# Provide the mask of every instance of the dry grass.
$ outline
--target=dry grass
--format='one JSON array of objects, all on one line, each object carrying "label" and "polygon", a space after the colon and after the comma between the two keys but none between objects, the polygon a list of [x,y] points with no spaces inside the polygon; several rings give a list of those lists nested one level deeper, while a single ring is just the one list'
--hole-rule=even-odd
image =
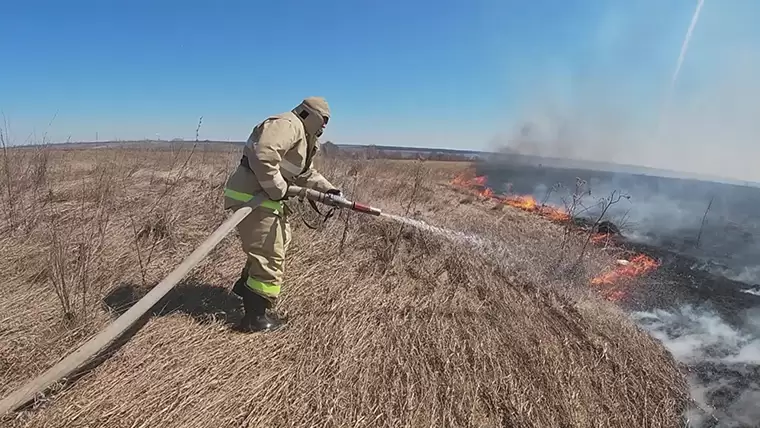
[{"label": "dry grass", "polygon": [[[486,237],[499,245],[478,247],[376,218],[343,213],[317,232],[304,227],[297,217],[310,215],[298,206],[293,219],[294,240],[287,266],[287,284],[278,311],[289,318],[288,328],[271,334],[240,335],[227,328],[241,316],[240,300],[228,291],[245,259],[233,233],[172,292],[143,329],[107,361],[50,400],[42,399],[37,409],[17,415],[7,426],[209,427],[276,426],[679,427],[687,390],[676,365],[661,345],[633,326],[617,309],[588,291],[588,279],[611,264],[614,256],[594,248],[587,250],[580,268],[570,269],[585,239],[577,235],[560,251],[563,228],[509,207],[498,213],[483,200],[459,205],[462,195],[446,184],[456,172],[449,166],[325,159],[319,167],[351,196],[397,214],[407,213],[429,223]],[[224,219],[220,193],[227,174],[237,163],[238,151],[194,152],[107,149],[88,151],[13,151],[11,165],[27,170],[12,171],[14,198],[2,225],[0,276],[3,280],[0,308],[0,394],[5,395],[46,368],[91,336],[165,275]],[[55,291],[68,296],[68,308]]]}]

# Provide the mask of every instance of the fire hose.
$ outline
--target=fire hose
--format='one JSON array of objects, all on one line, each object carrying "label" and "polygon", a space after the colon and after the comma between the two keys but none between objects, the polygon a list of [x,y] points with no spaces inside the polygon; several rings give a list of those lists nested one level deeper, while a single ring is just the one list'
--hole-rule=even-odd
[{"label": "fire hose", "polygon": [[[73,352],[37,377],[17,389],[0,401],[0,417],[25,406],[39,394],[43,393],[52,385],[69,377],[113,343],[128,330],[150,310],[192,269],[215,248],[222,239],[254,209],[267,199],[266,193],[261,192],[249,201],[225,221],[169,274],[134,305],[98,334],[86,342]],[[304,199],[343,209],[348,209],[373,215],[381,215],[380,209],[354,202],[343,197],[297,186],[289,186],[286,196]]]}]

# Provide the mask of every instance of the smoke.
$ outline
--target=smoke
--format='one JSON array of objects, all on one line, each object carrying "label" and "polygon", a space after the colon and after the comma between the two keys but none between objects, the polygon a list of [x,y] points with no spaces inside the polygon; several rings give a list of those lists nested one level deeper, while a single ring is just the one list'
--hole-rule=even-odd
[{"label": "smoke", "polygon": [[740,327],[732,327],[725,322],[708,307],[698,308],[686,305],[675,311],[656,310],[651,312],[636,312],[632,314],[633,318],[666,346],[677,360],[692,367],[694,372],[689,378],[693,399],[699,406],[687,415],[695,426],[703,426],[716,420],[722,426],[728,427],[743,426],[755,426],[760,419],[760,384],[757,380],[760,372],[760,309],[754,309],[743,313],[744,324]]},{"label": "smoke", "polygon": [[666,344],[675,358],[682,362],[691,364],[711,362],[760,364],[760,309],[754,309],[743,314],[744,323],[741,329],[735,329],[726,323],[710,307],[694,307],[686,304],[676,311],[656,310],[649,312],[634,312],[632,315],[635,320],[648,329],[653,336]]},{"label": "smoke", "polygon": [[[760,52],[756,46],[754,17],[760,8],[756,2],[704,2],[697,24],[694,19],[696,2],[680,3],[645,1],[641,2],[616,2],[608,6],[577,56],[555,67],[538,70],[525,91],[517,100],[518,111],[511,124],[492,139],[492,144],[505,152],[636,165],[746,180],[760,180],[760,171],[755,165],[760,153],[756,140],[760,133],[760,105],[756,101],[760,96]],[[682,50],[687,30],[691,38],[688,51]]]},{"label": "smoke", "polygon": [[[760,234],[760,189],[730,184],[574,168],[558,168],[535,164],[542,160],[509,157],[478,164],[478,175],[485,175],[489,186],[499,193],[509,189],[518,194],[530,194],[537,200],[561,207],[570,201],[576,176],[586,180],[589,193],[582,198],[579,210],[585,210],[584,216],[596,218],[603,208],[596,203],[599,198],[608,197],[615,191],[630,195],[608,208],[604,218],[618,225],[627,239],[646,243],[672,254],[690,256],[674,258],[659,269],[668,282],[648,284],[646,290],[666,301],[653,301],[644,310],[632,313],[633,319],[663,343],[676,359],[690,367],[689,381],[692,399],[700,405],[687,415],[694,427],[728,427],[755,426],[760,416],[760,306],[751,307],[760,295],[760,281],[760,247],[755,240]],[[735,284],[699,273],[702,269],[743,283]],[[737,307],[750,307],[749,311],[740,314]],[[702,302],[689,305],[684,302]]]},{"label": "smoke", "polygon": [[[751,266],[744,266],[736,268],[714,268],[715,272],[732,280],[752,285],[760,285],[760,265],[753,265]],[[754,289],[748,289],[744,292],[760,295],[760,292],[756,291],[751,291]]]},{"label": "smoke", "polygon": [[[511,190],[561,207],[571,200],[576,176],[587,181],[592,194],[584,196],[585,216],[594,217],[602,210],[596,201],[621,191],[631,196],[608,208],[607,217],[620,226],[626,237],[683,255],[693,266],[670,266],[675,274],[659,287],[677,287],[691,296],[675,293],[669,300],[651,305],[678,309],[647,308],[631,315],[691,370],[689,378],[692,397],[700,406],[687,414],[695,426],[756,426],[760,420],[760,311],[757,306],[738,315],[738,307],[751,308],[760,292],[760,273],[760,189],[754,181],[759,181],[760,137],[760,55],[755,18],[760,11],[759,2],[675,1],[642,0],[635,2],[608,2],[592,11],[574,9],[573,13],[593,22],[578,22],[575,28],[592,28],[581,45],[557,40],[570,54],[557,51],[551,67],[531,63],[529,79],[510,98],[518,107],[490,143],[502,156],[492,156],[477,169],[496,192]],[[731,284],[698,273],[700,268],[746,284]],[[659,294],[657,283],[651,285],[654,294]]]},{"label": "smoke", "polygon": [[628,196],[606,210],[605,219],[614,222],[630,240],[658,246],[699,259],[704,263],[703,267],[723,276],[751,284],[760,284],[760,270],[757,266],[760,259],[760,248],[756,237],[760,237],[760,189],[723,183],[644,175],[625,172],[602,171],[582,168],[556,167],[545,164],[537,165],[544,161],[511,156],[505,159],[493,158],[479,165],[478,174],[487,176],[488,185],[498,193],[509,189],[516,194],[530,194],[537,200],[560,208],[567,207],[572,202],[577,177],[587,181],[576,213],[594,219],[602,212],[601,199],[610,197],[614,192]]},{"label": "smoke", "polygon": [[[530,194],[537,200],[561,207],[571,200],[576,177],[584,179],[590,192],[580,201],[584,217],[597,218],[602,208],[596,201],[619,191],[630,196],[609,207],[604,217],[620,227],[627,239],[646,243],[670,254],[689,256],[674,259],[660,269],[667,269],[668,284],[649,284],[646,289],[668,301],[651,304],[657,307],[676,307],[678,310],[648,309],[633,314],[634,319],[650,331],[679,360],[693,369],[689,377],[692,398],[702,407],[688,413],[693,427],[754,426],[760,419],[758,408],[760,397],[760,306],[736,317],[737,306],[750,307],[760,294],[760,278],[760,246],[756,240],[760,235],[760,188],[714,182],[569,167],[568,162],[559,167],[548,166],[546,160],[506,155],[502,160],[494,157],[478,166],[478,175],[485,175],[489,186],[500,193],[508,188],[519,194]],[[701,274],[700,269],[744,283],[734,284]],[[685,305],[687,301],[709,302],[699,306]],[[684,261],[692,266],[678,265]],[[679,290],[664,290],[675,287]]]},{"label": "smoke", "polygon": [[[693,257],[695,270],[702,269],[748,284],[731,291],[725,282],[695,283],[686,271],[678,286],[694,294],[687,300],[703,302],[699,305],[673,300],[661,303],[672,310],[649,308],[631,315],[688,368],[692,399],[699,405],[687,415],[694,426],[757,426],[760,416],[760,313],[758,306],[737,314],[737,301],[750,308],[760,289],[760,251],[760,188],[718,182],[717,176],[743,181],[759,181],[760,137],[760,49],[755,48],[755,18],[760,10],[757,2],[658,2],[646,0],[608,5],[580,58],[539,72],[518,100],[518,115],[491,142],[504,156],[481,165],[479,172],[497,192],[509,189],[561,207],[570,199],[576,176],[586,180],[592,193],[583,198],[588,217],[595,217],[602,209],[594,202],[619,190],[631,196],[608,208],[607,217],[620,225],[627,237]],[[688,50],[684,49],[684,35],[690,32]],[[695,7],[702,7],[696,21]],[[556,182],[566,186],[557,191]]]}]

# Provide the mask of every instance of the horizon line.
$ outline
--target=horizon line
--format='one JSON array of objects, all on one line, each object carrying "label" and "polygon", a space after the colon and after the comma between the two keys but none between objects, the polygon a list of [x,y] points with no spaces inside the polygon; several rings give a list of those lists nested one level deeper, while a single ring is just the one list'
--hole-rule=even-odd
[{"label": "horizon line", "polygon": [[[550,157],[512,152],[506,150],[498,151],[421,147],[402,145],[391,145],[348,143],[337,143],[328,139],[320,144],[331,143],[339,147],[349,146],[359,148],[375,147],[387,150],[424,152],[428,153],[441,152],[482,155],[512,155],[531,159],[549,161],[548,166],[563,168],[583,168],[584,165],[551,165],[551,161],[569,163],[581,163],[588,167],[593,164],[598,167],[605,166],[609,168],[597,168],[596,170],[612,172],[625,172],[633,174],[652,175],[664,178],[669,177],[661,175],[649,174],[645,171],[678,175],[670,178],[693,179],[703,181],[721,182],[730,184],[756,187],[760,187],[760,182],[714,175],[645,166],[646,165],[627,164],[603,161],[569,158]],[[169,144],[173,143],[188,144],[226,144],[241,145],[245,144],[245,140],[220,140],[206,139],[200,140],[175,138],[171,140],[141,139],[90,141],[75,141],[34,143],[19,145],[9,145],[8,148],[26,148],[50,146],[64,146],[110,144],[153,143]],[[638,170],[639,171],[617,171],[618,168]]]}]

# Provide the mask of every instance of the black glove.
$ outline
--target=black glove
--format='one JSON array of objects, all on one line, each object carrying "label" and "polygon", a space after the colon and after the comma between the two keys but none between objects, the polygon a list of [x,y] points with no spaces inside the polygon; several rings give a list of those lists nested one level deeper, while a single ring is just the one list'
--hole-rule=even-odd
[{"label": "black glove", "polygon": [[331,189],[325,192],[327,194],[335,195],[339,197],[343,196],[341,190],[337,189]]}]

